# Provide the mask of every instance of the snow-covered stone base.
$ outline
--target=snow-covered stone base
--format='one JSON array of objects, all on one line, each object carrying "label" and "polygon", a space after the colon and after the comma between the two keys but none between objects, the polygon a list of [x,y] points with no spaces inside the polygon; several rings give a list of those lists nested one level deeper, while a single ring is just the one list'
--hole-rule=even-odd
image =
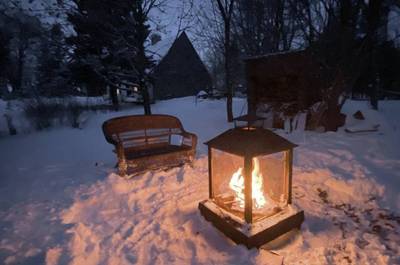
[{"label": "snow-covered stone base", "polygon": [[209,199],[199,203],[199,210],[206,220],[211,222],[214,226],[235,242],[239,244],[242,244],[249,248],[260,247],[266,243],[275,239],[280,236],[287,233],[293,229],[300,229],[301,225],[304,220],[304,212],[299,210],[294,205],[287,205],[279,212],[272,216],[266,217],[250,224],[246,223],[243,219],[239,218],[230,212],[217,205],[214,201]]}]

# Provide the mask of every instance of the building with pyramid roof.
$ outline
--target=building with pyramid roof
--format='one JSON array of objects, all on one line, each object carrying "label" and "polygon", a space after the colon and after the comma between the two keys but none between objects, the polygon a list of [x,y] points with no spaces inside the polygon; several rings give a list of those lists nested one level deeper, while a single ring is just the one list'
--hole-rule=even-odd
[{"label": "building with pyramid roof", "polygon": [[183,32],[175,41],[167,53],[156,67],[153,73],[154,83],[154,94],[156,99],[166,99],[180,97],[191,96],[196,95],[199,91],[211,88],[211,78],[209,73],[185,32]]}]

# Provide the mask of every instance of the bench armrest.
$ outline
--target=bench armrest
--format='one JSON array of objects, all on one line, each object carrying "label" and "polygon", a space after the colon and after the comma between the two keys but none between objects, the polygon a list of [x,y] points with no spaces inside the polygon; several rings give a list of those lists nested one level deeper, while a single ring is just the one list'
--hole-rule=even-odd
[{"label": "bench armrest", "polygon": [[118,147],[116,146],[120,143],[111,137],[106,137],[107,142],[115,146],[116,149]]},{"label": "bench armrest", "polygon": [[184,131],[180,134],[182,135],[184,139],[183,140],[183,145],[186,139],[187,140],[191,140],[191,145],[192,149],[196,149],[197,143],[197,135],[195,135],[195,134]]}]

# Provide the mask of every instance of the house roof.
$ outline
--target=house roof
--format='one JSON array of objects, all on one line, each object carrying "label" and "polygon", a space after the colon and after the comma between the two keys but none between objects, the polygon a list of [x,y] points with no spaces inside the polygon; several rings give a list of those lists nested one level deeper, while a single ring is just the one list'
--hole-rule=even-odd
[{"label": "house roof", "polygon": [[278,57],[280,58],[296,56],[300,55],[304,55],[308,52],[305,50],[290,50],[288,51],[284,51],[272,53],[270,53],[254,56],[250,56],[243,59],[245,61],[256,60],[274,57]]},{"label": "house roof", "polygon": [[196,61],[196,62],[201,63],[202,67],[204,67],[204,69],[207,69],[203,63],[201,59],[193,45],[187,35],[185,31],[183,31],[175,41],[174,41],[169,49],[165,55],[160,61],[158,65],[156,66],[155,71],[156,72],[157,71],[166,64],[166,62],[173,60],[178,57],[182,56],[183,51],[185,54],[191,53],[194,57]]},{"label": "house roof", "polygon": [[153,72],[154,85],[156,98],[161,99],[195,95],[201,90],[203,90],[211,86],[211,77],[207,69],[193,46],[185,32],[183,32],[174,42],[165,56],[155,68]]}]

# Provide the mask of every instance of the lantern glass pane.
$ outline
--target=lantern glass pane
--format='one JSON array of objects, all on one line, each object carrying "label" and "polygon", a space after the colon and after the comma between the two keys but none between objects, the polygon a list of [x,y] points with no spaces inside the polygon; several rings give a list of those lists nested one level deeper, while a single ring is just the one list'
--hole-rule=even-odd
[{"label": "lantern glass pane", "polygon": [[[244,172],[244,161],[243,157],[235,155],[215,149],[211,149],[212,151],[212,187],[214,198],[213,198],[216,204],[228,211],[243,218],[244,206],[244,201],[242,201],[236,196],[238,192],[243,192],[244,186],[244,179],[240,180],[238,178],[239,172]],[[232,180],[233,176],[237,176],[238,183],[233,183]],[[235,187],[234,184],[238,184]]]},{"label": "lantern glass pane", "polygon": [[253,158],[252,183],[253,213],[253,220],[256,221],[263,218],[271,216],[279,212],[287,205],[288,191],[288,181],[286,169],[285,152],[278,152],[270,155],[260,156]]},{"label": "lantern glass pane", "polygon": [[[252,168],[251,172],[252,184],[252,190],[251,194],[252,202],[252,218],[253,222],[272,216],[281,211],[287,204],[289,187],[286,166],[286,159],[285,152],[280,152],[272,154],[252,158]],[[212,155],[212,182],[213,199],[218,206],[241,218],[244,218],[245,206],[245,192],[244,187],[245,183],[244,168],[244,158],[240,156],[235,155],[215,149],[211,149]]]}]

